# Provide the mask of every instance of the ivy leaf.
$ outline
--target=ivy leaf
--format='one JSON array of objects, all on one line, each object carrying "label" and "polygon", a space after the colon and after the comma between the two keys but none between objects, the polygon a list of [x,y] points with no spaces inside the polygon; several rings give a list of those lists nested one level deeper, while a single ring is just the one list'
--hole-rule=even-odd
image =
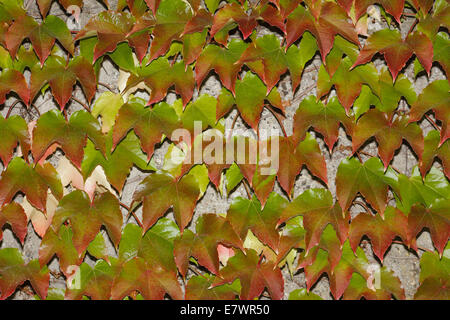
[{"label": "ivy leaf", "polygon": [[297,289],[292,291],[289,295],[288,301],[289,300],[323,300],[321,297],[311,292],[309,292],[304,288],[300,289]]},{"label": "ivy leaf", "polygon": [[344,126],[347,132],[351,135],[353,127],[351,118],[346,115],[345,110],[335,97],[331,98],[326,106],[320,101],[316,101],[315,96],[310,96],[301,102],[294,116],[294,127],[293,140],[299,142],[304,139],[309,128],[312,127],[319,133],[323,135],[330,152],[338,139],[340,123]]},{"label": "ivy leaf", "polygon": [[258,16],[257,12],[253,11],[248,15],[244,10],[244,8],[237,3],[233,2],[224,6],[214,15],[214,20],[211,29],[210,33],[211,39],[221,30],[232,23],[236,23],[243,35],[244,40],[248,38],[258,24],[256,20]]},{"label": "ivy leaf", "polygon": [[424,149],[423,154],[421,160],[419,164],[421,174],[424,177],[430,169],[436,157],[437,157],[441,160],[444,170],[445,175],[450,179],[450,141],[446,141],[439,147],[440,136],[439,138],[439,132],[435,130],[431,130],[427,135],[424,140]]},{"label": "ivy leaf", "polygon": [[[420,300],[445,300],[449,298],[450,294],[448,287],[449,278],[448,275],[448,270],[450,267],[450,260],[448,256],[444,254],[444,257],[440,258],[437,254],[429,252],[425,252],[422,256],[420,260],[421,273],[420,274],[420,286],[417,291],[414,298]],[[448,244],[445,250],[446,252],[448,249]]]},{"label": "ivy leaf", "polygon": [[105,239],[101,231],[95,237],[94,239],[89,245],[86,250],[89,254],[99,260],[103,259],[103,260],[107,261],[111,261],[110,260],[108,256],[108,249],[106,245]]},{"label": "ivy leaf", "polygon": [[4,166],[7,167],[13,155],[14,150],[20,142],[21,151],[23,155],[27,156],[29,152],[30,148],[30,141],[27,124],[23,118],[19,116],[12,116],[6,119],[0,114],[0,135],[2,138],[0,142],[0,158]]},{"label": "ivy leaf", "polygon": [[149,160],[152,157],[155,144],[160,142],[163,134],[170,137],[172,133],[179,125],[178,115],[176,114],[175,109],[166,103],[162,102],[152,107],[145,107],[145,102],[138,98],[133,98],[120,108],[113,131],[113,143],[115,147],[125,137],[129,130],[133,128],[136,133],[140,138],[141,147],[146,153]]},{"label": "ivy leaf", "polygon": [[335,205],[331,194],[327,189],[309,189],[295,199],[284,209],[278,222],[280,224],[299,215],[303,215],[303,224],[306,231],[305,239],[306,251],[308,251],[313,247],[319,243],[322,233],[327,225],[331,224],[336,232],[342,245],[348,237],[349,227],[349,221],[350,217],[342,210],[337,202]]},{"label": "ivy leaf", "polygon": [[397,201],[397,207],[404,212],[408,214],[413,204],[422,204],[428,207],[432,205],[435,200],[440,198],[449,199],[448,195],[450,190],[450,185],[442,172],[436,168],[432,168],[424,180],[420,174],[418,167],[414,167],[410,178],[402,174],[395,174],[392,169],[389,169],[386,174],[387,181],[394,191],[395,195],[399,197],[401,201]]},{"label": "ivy leaf", "polygon": [[286,48],[292,45],[296,40],[302,36],[305,31],[310,31],[316,38],[323,62],[333,46],[334,39],[337,34],[339,34],[348,40],[358,45],[359,45],[358,37],[353,25],[347,21],[347,14],[343,9],[333,2],[325,2],[322,6],[317,18],[313,16],[311,12],[300,5],[287,17],[286,32]]},{"label": "ivy leaf", "polygon": [[449,35],[443,32],[439,32],[436,36],[433,42],[433,47],[434,55],[433,59],[434,61],[438,61],[444,70],[448,78],[450,74],[450,59],[448,55],[447,54],[448,51],[450,46],[450,42]]},{"label": "ivy leaf", "polygon": [[0,3],[0,22],[4,22],[9,23],[15,19],[13,18],[17,18],[26,15],[26,12],[23,6],[23,2],[19,0],[20,1],[15,1],[1,0]]},{"label": "ivy leaf", "polygon": [[91,64],[84,57],[76,57],[67,64],[63,57],[56,56],[50,56],[41,69],[40,65],[35,65],[31,70],[31,83],[30,87],[31,95],[31,101],[35,98],[44,85],[49,84],[52,90],[54,96],[62,111],[71,98],[74,86],[78,81],[81,85],[87,100],[89,103],[93,98],[96,91],[96,79],[95,72]]},{"label": "ivy leaf", "polygon": [[[349,57],[346,57],[341,60],[335,72],[330,76],[326,71],[324,66],[321,66],[319,70],[319,74],[317,82],[318,84],[318,89],[317,96],[320,98],[329,93],[333,85],[336,89],[339,100],[344,107],[347,113],[348,113],[355,100],[361,93],[363,83],[368,83],[372,86],[378,79],[378,73],[375,67],[370,64],[356,67],[355,69],[351,70],[351,65],[352,63]],[[332,68],[329,65],[328,69]]]},{"label": "ivy leaf", "polygon": [[194,276],[190,278],[187,284],[186,288],[185,299],[188,300],[234,300],[239,293],[240,290],[233,285],[223,285],[211,288],[212,283],[214,282],[216,278],[207,274],[202,276]]},{"label": "ivy leaf", "polygon": [[336,179],[336,191],[339,203],[345,212],[351,205],[358,192],[362,195],[371,206],[383,217],[384,212],[386,207],[387,199],[388,186],[385,181],[384,176],[384,170],[381,161],[377,158],[371,158],[362,165],[356,158],[347,158],[341,162],[338,168]]},{"label": "ivy leaf", "polygon": [[268,94],[267,89],[262,81],[255,74],[248,72],[242,80],[238,80],[236,84],[236,105],[243,119],[256,131],[259,124],[261,113],[263,109],[266,98],[271,104],[280,109],[283,110],[280,94],[276,88],[272,89]]},{"label": "ivy leaf", "polygon": [[450,103],[450,97],[448,93],[450,90],[450,86],[448,82],[444,80],[438,80],[429,84],[424,90],[415,103],[411,106],[410,117],[409,121],[411,122],[420,120],[427,111],[433,110],[437,119],[442,120],[441,139],[440,144],[444,143],[450,136],[450,126],[448,122],[450,118],[450,109],[447,107]]},{"label": "ivy leaf", "polygon": [[227,265],[221,271],[221,278],[216,278],[211,287],[216,287],[223,284],[232,282],[237,279],[239,279],[241,283],[241,287],[240,300],[252,300],[259,297],[266,287],[272,299],[279,300],[283,298],[284,286],[284,281],[280,269],[275,266],[272,262],[259,262],[260,259],[255,250],[250,249],[245,254],[241,251],[237,251],[235,255],[229,259]]},{"label": "ivy leaf", "polygon": [[114,280],[112,288],[112,299],[116,300],[121,299],[137,289],[145,299],[152,300],[162,300],[167,292],[172,299],[183,299],[183,295],[175,273],[169,272],[162,267],[147,261],[139,257],[135,257],[124,264],[119,274]]},{"label": "ivy leaf", "polygon": [[338,264],[331,270],[327,251],[319,248],[316,256],[312,263],[304,266],[305,274],[306,275],[307,289],[311,288],[314,283],[318,280],[322,273],[327,273],[330,279],[331,292],[336,300],[341,297],[348,286],[353,274],[358,273],[367,280],[370,276],[369,269],[368,271],[369,264],[365,255],[361,248],[358,248],[355,255],[350,247],[349,243],[346,241],[342,248],[342,255]]},{"label": "ivy leaf", "polygon": [[136,75],[132,74],[129,78],[124,92],[127,92],[130,88],[134,88],[139,83],[144,82],[151,90],[148,105],[159,102],[166,97],[169,88],[174,85],[177,94],[181,95],[184,105],[186,105],[192,98],[195,85],[193,70],[191,66],[185,67],[183,61],[178,62],[171,66],[166,58],[162,57],[153,61],[147,66],[145,66],[137,70]]},{"label": "ivy leaf", "polygon": [[244,52],[239,60],[234,63],[239,65],[245,63],[255,72],[259,75],[266,85],[268,92],[278,83],[280,78],[288,69],[285,53],[281,50],[280,41],[272,34],[270,35],[265,35],[255,40]]},{"label": "ivy leaf", "polygon": [[153,13],[154,14],[155,14],[158,8],[161,1],[162,0],[145,0],[145,1],[147,5]]},{"label": "ivy leaf", "polygon": [[179,230],[175,223],[169,219],[162,218],[147,232],[144,238],[142,238],[143,230],[138,226],[129,224],[125,227],[119,249],[119,260],[123,267],[119,275],[115,278],[112,291],[112,299],[121,299],[134,290],[139,290],[145,299],[163,299],[165,291],[174,299],[182,299],[182,294],[180,286],[177,280],[177,271],[173,253],[174,245],[174,240],[179,237]]},{"label": "ivy leaf", "polygon": [[61,19],[55,16],[47,16],[42,24],[38,24],[31,16],[24,15],[19,17],[9,28],[5,36],[5,43],[12,57],[15,58],[18,50],[23,41],[27,38],[30,40],[42,66],[50,54],[55,42],[55,38],[72,56],[74,53],[74,43],[70,32],[65,22]]},{"label": "ivy leaf", "polygon": [[270,247],[276,252],[278,252],[280,237],[277,227],[277,223],[281,212],[288,204],[287,200],[277,194],[272,192],[269,197],[263,209],[258,199],[254,196],[251,200],[238,197],[233,201],[227,214],[227,219],[231,224],[234,230],[237,232],[241,239],[245,239],[249,230],[251,230],[262,242]]},{"label": "ivy leaf", "polygon": [[209,127],[214,127],[216,123],[216,106],[217,102],[216,98],[206,94],[203,94],[197,98],[194,102],[188,104],[183,113],[181,117],[181,121],[184,129],[188,130],[191,134],[192,139],[195,140],[195,122],[200,122],[203,131]]},{"label": "ivy leaf", "polygon": [[[189,174],[184,176],[179,180],[166,173],[159,172],[150,175],[139,184],[133,196],[133,205],[143,201],[143,223],[145,231],[152,226],[171,206],[173,208],[175,219],[182,232],[191,220],[196,203],[200,196],[199,184],[195,176]],[[173,195],[168,198],[167,195]]]},{"label": "ivy leaf", "polygon": [[0,250],[0,274],[2,275],[0,278],[0,300],[4,300],[14,293],[16,287],[22,284],[28,279],[34,289],[41,298],[46,298],[49,284],[50,276],[48,268],[45,266],[41,268],[37,260],[33,260],[26,264],[25,263],[19,250],[15,248],[6,248]]},{"label": "ivy leaf", "polygon": [[[38,4],[41,15],[44,17],[48,14],[50,8],[53,1],[54,0],[37,0],[37,4]],[[59,5],[60,4],[67,10],[72,6],[76,6],[80,8],[84,7],[83,6],[83,0],[58,0]]]},{"label": "ivy leaf", "polygon": [[385,0],[365,0],[361,1],[357,0],[359,1],[354,1],[355,9],[355,14],[357,21],[367,11],[368,7],[376,3],[382,5],[385,10],[394,17],[400,25],[400,18],[403,13],[404,5],[405,0],[397,0],[393,1]]},{"label": "ivy leaf", "polygon": [[102,119],[102,132],[105,133],[109,132],[114,125],[116,116],[119,110],[123,105],[124,101],[121,95],[110,92],[103,92],[100,96],[96,101],[93,107],[91,113],[97,119],[100,115]]},{"label": "ivy leaf", "polygon": [[101,226],[105,226],[113,243],[117,246],[119,242],[121,234],[121,230],[123,219],[118,200],[109,192],[98,195],[96,195],[92,203],[88,195],[84,191],[76,190],[67,195],[61,200],[53,218],[52,226],[57,233],[62,224],[69,221],[73,231],[73,243],[79,254],[85,251],[89,244],[95,237],[100,230]]},{"label": "ivy leaf", "polygon": [[46,212],[47,191],[49,188],[58,200],[62,197],[63,189],[56,170],[48,162],[42,166],[38,164],[34,166],[30,166],[21,158],[14,158],[9,164],[5,171],[2,172],[0,179],[0,207],[7,203],[11,202],[15,195],[20,191],[26,195],[29,202],[38,209],[43,212]]},{"label": "ivy leaf", "polygon": [[8,69],[2,71],[0,75],[0,104],[4,104],[6,100],[6,95],[12,91],[18,94],[21,99],[28,105],[30,101],[30,90],[28,85],[23,74],[16,70]]},{"label": "ivy leaf", "polygon": [[189,259],[191,256],[196,258],[199,264],[203,266],[215,274],[219,274],[219,259],[217,246],[220,244],[227,246],[239,248],[243,250],[243,245],[241,240],[230,224],[226,219],[214,214],[205,214],[200,217],[196,224],[196,234],[187,229],[183,234],[180,239],[176,239],[174,243],[174,256],[178,269],[184,278],[188,269]]},{"label": "ivy leaf", "polygon": [[169,48],[172,41],[179,40],[182,32],[184,31],[185,25],[193,16],[193,9],[188,2],[181,0],[161,0],[161,1],[155,14],[156,18],[156,24],[153,33],[153,40],[150,47],[150,61],[151,61],[166,53]]},{"label": "ivy leaf", "polygon": [[182,34],[183,36],[189,34],[203,32],[208,28],[210,28],[213,22],[213,15],[209,12],[204,9],[199,9],[191,19],[191,20],[187,22],[183,32]]},{"label": "ivy leaf", "polygon": [[317,142],[311,134],[307,133],[304,139],[296,145],[294,139],[283,137],[279,137],[279,143],[280,161],[279,168],[277,175],[280,185],[290,198],[296,178],[302,169],[303,165],[306,165],[313,175],[318,177],[327,184],[327,170],[325,160],[320,150],[320,148]]},{"label": "ivy leaf", "polygon": [[70,227],[63,225],[57,235],[51,227],[46,233],[42,240],[39,250],[39,262],[41,266],[43,266],[50,262],[55,253],[59,260],[61,271],[67,276],[71,275],[73,266],[77,266],[81,264],[83,257],[80,257],[72,242],[72,231]]},{"label": "ivy leaf", "polygon": [[57,206],[59,201],[55,197],[52,193],[49,192],[47,197],[46,208],[46,213],[40,211],[31,205],[25,196],[22,204],[21,204],[25,212],[27,217],[27,221],[31,220],[34,229],[37,234],[42,238],[43,238],[51,224],[52,219]]},{"label": "ivy leaf", "polygon": [[[315,263],[316,259],[322,254],[321,250],[327,251],[327,256],[328,264],[327,269],[333,271],[340,261],[342,256],[342,246],[334,229],[331,225],[327,225],[324,229],[319,242],[317,246],[312,247],[312,249],[307,251],[302,252],[299,258],[299,264],[297,269],[301,268],[305,268],[306,266],[310,266]],[[316,274],[320,276],[320,273]],[[314,282],[317,280],[315,278]]]},{"label": "ivy leaf", "polygon": [[109,300],[111,295],[111,289],[115,274],[114,266],[110,266],[105,260],[98,260],[92,269],[87,263],[82,263],[76,273],[73,281],[78,281],[78,287],[72,284],[73,288],[69,287],[65,295],[65,299],[72,300],[80,300],[83,296],[87,296],[94,300]]},{"label": "ivy leaf", "polygon": [[98,39],[96,46],[95,44],[93,59],[94,62],[106,53],[114,51],[119,43],[126,41],[135,49],[138,58],[141,62],[147,51],[150,37],[146,29],[155,25],[154,18],[146,15],[137,21],[130,13],[124,12],[103,11],[93,17],[79,33],[75,36],[75,41],[96,35]]},{"label": "ivy leaf", "polygon": [[431,237],[435,246],[440,254],[441,255],[450,236],[450,206],[448,200],[440,199],[436,199],[432,205],[428,208],[426,208],[422,205],[413,205],[408,216],[408,238],[409,243],[413,243],[413,248],[416,249],[413,240],[424,228],[428,228],[430,231]]},{"label": "ivy leaf", "polygon": [[433,6],[432,13],[426,15],[418,22],[417,29],[427,35],[428,37],[433,38],[439,30],[441,26],[449,29],[450,23],[449,19],[450,15],[450,9],[447,1],[443,0],[435,0]]},{"label": "ivy leaf", "polygon": [[174,258],[174,240],[180,237],[180,231],[176,224],[171,220],[167,218],[162,218],[151,228],[147,232],[141,242],[139,247],[138,256],[143,258],[147,262],[153,264],[156,268],[156,265],[160,266],[165,270],[170,272],[176,275],[177,267]]},{"label": "ivy leaf", "polygon": [[354,129],[352,138],[353,148],[353,152],[356,152],[370,137],[374,136],[378,143],[378,151],[386,169],[393,158],[395,151],[401,146],[403,138],[410,144],[417,155],[421,159],[424,148],[422,131],[418,124],[414,123],[409,123],[407,117],[400,117],[390,120],[387,114],[381,112],[373,108],[363,115],[358,121]]},{"label": "ivy leaf", "polygon": [[413,54],[415,54],[429,75],[431,69],[433,58],[433,46],[431,40],[423,34],[416,32],[409,34],[407,38],[403,40],[399,31],[397,30],[384,29],[376,32],[369,37],[366,44],[360,53],[353,67],[369,62],[375,54],[379,52],[384,55],[387,64],[394,80],[396,79],[398,74]]},{"label": "ivy leaf", "polygon": [[51,110],[40,117],[33,131],[33,136],[32,153],[35,161],[39,161],[43,157],[50,146],[56,143],[63,149],[67,157],[80,169],[83,156],[83,149],[86,143],[87,137],[93,141],[98,149],[105,153],[105,140],[98,122],[91,114],[85,111],[78,111],[71,116],[67,123],[61,113],[55,110]]},{"label": "ivy leaf", "polygon": [[121,191],[133,165],[144,171],[152,171],[157,170],[150,164],[148,164],[147,156],[142,151],[140,145],[140,141],[136,135],[131,131],[117,146],[115,149],[111,149],[112,142],[111,133],[107,138],[107,150],[112,150],[106,153],[106,157],[99,151],[95,149],[94,144],[89,141],[88,142],[84,150],[84,157],[81,166],[81,171],[85,180],[95,171],[98,166],[102,167],[108,180],[116,190]]},{"label": "ivy leaf", "polygon": [[19,204],[14,202],[7,205],[0,209],[0,241],[2,241],[3,235],[2,229],[5,224],[9,224],[13,231],[20,241],[23,246],[24,242],[27,232],[27,228],[28,220],[24,210]]},{"label": "ivy leaf", "polygon": [[363,279],[365,278],[358,273],[353,273],[352,277],[344,293],[343,298],[345,300],[357,300],[363,298],[369,300],[391,300],[393,296],[398,299],[406,299],[401,285],[400,279],[395,276],[392,272],[387,270],[386,267],[382,267],[378,272],[380,287],[369,288],[367,284],[369,280]]},{"label": "ivy leaf", "polygon": [[298,47],[296,45],[292,45],[287,49],[285,58],[289,72],[291,77],[292,85],[292,90],[294,93],[300,84],[303,71],[305,66],[314,56],[317,50],[317,44],[314,37],[308,32],[303,34],[302,38]]},{"label": "ivy leaf", "polygon": [[190,34],[183,35],[183,55],[186,66],[191,64],[196,61],[203,51],[205,45],[207,40],[208,30],[204,29],[202,32],[198,32]]},{"label": "ivy leaf", "polygon": [[407,240],[407,232],[406,227],[408,223],[406,216],[399,210],[389,206],[384,213],[384,219],[382,219],[380,215],[372,215],[369,213],[361,213],[351,221],[349,235],[349,242],[354,252],[355,252],[364,234],[370,238],[375,255],[383,262],[383,258],[386,251],[389,247],[396,236],[400,236],[403,240]]},{"label": "ivy leaf", "polygon": [[218,74],[223,85],[235,95],[235,85],[238,74],[242,66],[238,61],[248,46],[244,41],[234,39],[229,43],[227,48],[222,48],[216,45],[211,44],[205,47],[197,61],[195,70],[197,86],[200,87],[203,81],[212,69]]}]

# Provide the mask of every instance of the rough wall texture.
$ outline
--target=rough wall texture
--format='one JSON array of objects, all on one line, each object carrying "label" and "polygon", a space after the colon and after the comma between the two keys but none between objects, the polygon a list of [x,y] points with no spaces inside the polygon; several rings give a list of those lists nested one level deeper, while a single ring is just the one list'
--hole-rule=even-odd
[{"label": "rough wall texture", "polygon": [[[400,279],[408,298],[412,298],[419,285],[420,257],[409,251],[401,244],[393,244],[385,256],[384,265],[392,269]],[[288,135],[292,134],[293,116],[301,100],[315,92],[315,86],[321,60],[318,54],[305,68],[300,86],[293,95],[291,88],[291,83],[288,75],[284,76],[278,86],[283,99],[290,102],[290,106],[286,108],[286,117],[284,124]],[[233,199],[239,196],[247,197],[245,189],[241,184],[230,196],[222,195],[210,184],[203,198],[198,202],[190,229],[195,225],[195,220],[200,215],[206,213],[226,213]],[[331,154],[325,146],[321,138],[317,137],[326,160],[327,164],[330,191],[335,195],[336,188],[334,180],[339,163],[351,154],[351,142],[342,128],[338,142]],[[27,238],[23,247],[9,229],[5,230],[1,248],[10,247],[20,248],[28,259],[37,259],[40,240],[30,225]],[[410,175],[413,167],[417,164],[417,159],[409,147],[404,144],[396,154],[392,164],[403,173]],[[421,92],[428,83],[437,79],[445,79],[445,76],[439,67],[433,66],[430,77],[422,75],[415,79],[412,61],[409,61],[405,73],[414,84],[417,93]],[[100,73],[100,81],[118,91],[117,86],[119,71],[109,58],[104,60]],[[129,176],[121,198],[122,202],[129,204],[136,186],[147,174],[134,168]],[[322,183],[313,178],[305,168],[298,177],[295,184],[294,197],[311,188],[322,187]],[[292,290],[306,287],[304,272],[299,270],[292,278],[284,267],[286,299]],[[81,26],[87,23],[90,18],[106,8],[96,0],[85,0],[85,5],[81,12]],[[212,74],[205,81],[199,92],[194,93],[194,99],[203,92],[217,97],[221,89],[221,85],[216,75]],[[47,91],[45,95],[41,95],[35,102],[41,113],[58,107],[52,97],[51,92]],[[313,287],[312,291],[325,299],[332,299],[327,278],[323,276],[317,284]],[[65,279],[58,274],[58,262],[55,257],[50,265],[52,272],[50,287],[65,287]],[[268,110],[264,110],[260,125],[260,129],[280,129],[276,119]],[[154,157],[155,163],[161,166],[169,144],[165,142],[156,150]],[[419,247],[432,250],[433,246],[429,234],[425,231],[418,240]],[[15,108],[12,114],[19,114],[28,120],[36,119],[37,115],[33,109],[28,110]],[[25,1],[29,14],[41,21],[37,5],[34,0]],[[50,13],[65,20],[70,17],[57,3],[53,3]],[[388,27],[385,22],[369,19],[369,33]],[[365,241],[361,244],[371,262],[377,262],[370,248],[370,241]],[[26,288],[14,294],[13,299],[29,299],[33,297]],[[377,154],[377,144],[373,141],[365,145],[363,151],[372,154]],[[406,19],[401,27],[402,33],[406,34],[414,19]],[[15,99],[9,99],[0,111],[4,116]],[[432,129],[432,125],[425,120],[421,125],[425,135]],[[233,110],[226,118],[229,127],[237,115],[237,111]],[[68,109],[71,113],[82,108],[76,102],[72,102]],[[352,217],[364,209],[356,205],[351,208]],[[235,129],[246,129],[246,125],[238,118]],[[57,151],[51,160],[57,166],[61,152]],[[76,97],[84,101],[84,97],[79,87],[75,92]],[[259,33],[264,34],[273,32],[260,26]],[[380,59],[374,63],[381,68],[384,64],[384,60]],[[114,8],[118,0],[109,0],[110,5]],[[100,87],[96,97],[108,89]],[[169,102],[176,98],[174,94],[170,94],[167,98]],[[281,188],[276,184],[275,191],[283,195]],[[135,223],[131,217],[128,223]],[[111,255],[115,254],[111,245]],[[18,196],[17,201],[22,201]]]}]

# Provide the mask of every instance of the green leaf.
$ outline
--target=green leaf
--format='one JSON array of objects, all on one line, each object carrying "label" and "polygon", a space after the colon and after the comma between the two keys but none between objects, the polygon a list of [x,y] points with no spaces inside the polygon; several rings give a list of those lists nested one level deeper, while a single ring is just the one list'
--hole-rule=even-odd
[{"label": "green leaf", "polygon": [[[173,207],[175,219],[182,232],[191,220],[195,206],[201,194],[198,182],[194,175],[186,175],[179,180],[166,173],[155,173],[150,175],[140,183],[133,196],[133,204],[136,205],[143,202],[143,224],[146,230],[154,224],[160,217],[164,215],[169,208]],[[167,195],[173,195],[168,198]]]},{"label": "green leaf", "polygon": [[16,287],[22,284],[27,280],[29,280],[32,286],[39,296],[44,299],[46,298],[49,284],[50,276],[48,268],[45,266],[41,268],[37,260],[33,260],[26,264],[24,262],[21,254],[19,250],[15,248],[6,248],[0,250],[0,293],[1,291],[0,299],[4,300],[16,291]]},{"label": "green leaf", "polygon": [[40,211],[46,212],[46,206],[48,189],[50,189],[54,196],[58,199],[62,198],[63,190],[58,174],[52,165],[47,163],[42,166],[40,165],[30,166],[21,158],[15,157],[9,164],[6,170],[2,172],[0,179],[0,207],[12,201],[16,194],[20,191],[26,195],[29,202]]},{"label": "green leaf", "polygon": [[187,284],[186,288],[185,299],[188,300],[234,300],[239,293],[241,288],[237,288],[234,284],[229,285],[227,284],[211,288],[212,283],[214,282],[216,278],[207,274],[200,276],[194,276],[190,278]]},{"label": "green leaf", "polygon": [[226,219],[214,214],[205,214],[200,217],[196,224],[196,234],[187,229],[183,234],[180,239],[175,240],[175,247],[173,252],[178,269],[183,277],[185,277],[188,269],[190,256],[196,258],[199,264],[205,267],[211,272],[215,274],[219,274],[219,256],[217,248],[219,244],[229,247],[233,247],[243,249],[243,243],[231,225]]},{"label": "green leaf", "polygon": [[31,143],[29,135],[28,130],[27,124],[23,118],[19,116],[12,116],[6,119],[0,115],[0,135],[2,138],[0,142],[0,158],[4,166],[7,167],[13,155],[14,150],[20,142],[21,151],[23,155],[27,156],[29,152]]},{"label": "green leaf", "polygon": [[42,66],[43,65],[50,53],[52,48],[55,43],[55,38],[72,56],[74,53],[74,43],[72,39],[72,36],[65,22],[57,16],[47,16],[41,25],[39,24],[30,16],[25,15],[18,18],[11,26],[5,36],[5,41],[12,57],[15,57],[18,50],[23,41],[28,38],[31,42],[35,51],[39,58]]},{"label": "green leaf", "polygon": [[323,300],[321,297],[311,292],[309,292],[304,288],[302,289],[297,289],[292,291],[289,295],[289,300]]},{"label": "green leaf", "polygon": [[56,210],[52,223],[53,228],[57,233],[62,224],[69,221],[73,231],[73,243],[79,254],[85,251],[91,241],[93,241],[100,230],[101,226],[105,226],[113,243],[117,246],[120,240],[123,219],[118,199],[110,193],[97,194],[92,203],[87,193],[78,190],[70,193],[61,200]]},{"label": "green leaf", "polygon": [[74,113],[67,123],[61,113],[55,110],[51,110],[43,115],[39,118],[33,131],[33,136],[32,153],[35,161],[40,161],[46,154],[48,157],[47,151],[55,142],[65,153],[68,158],[80,169],[83,156],[83,148],[85,147],[87,137],[94,142],[95,146],[104,153],[105,151],[105,139],[101,131],[100,123],[89,113],[85,111],[79,111]]},{"label": "green leaf", "polygon": [[280,270],[270,262],[259,263],[259,257],[255,251],[251,249],[244,254],[242,251],[237,251],[235,255],[229,259],[227,264],[221,271],[222,279],[218,278],[214,281],[212,287],[216,287],[223,284],[232,282],[237,279],[240,280],[242,289],[240,295],[240,300],[251,300],[260,296],[266,287],[272,299],[279,300],[283,298],[284,288],[284,281]]},{"label": "green leaf", "polygon": [[92,109],[91,114],[97,119],[100,115],[102,119],[102,132],[106,133],[110,131],[113,126],[115,122],[116,116],[120,109],[124,103],[124,101],[121,95],[110,92],[104,92],[96,101]]},{"label": "green leaf", "polygon": [[50,85],[54,96],[62,111],[71,98],[74,86],[78,81],[82,87],[88,102],[92,100],[97,90],[95,70],[91,64],[84,57],[80,56],[73,59],[67,64],[64,58],[57,56],[50,56],[43,66],[36,65],[31,68],[31,100],[33,100],[45,84]]},{"label": "green leaf", "polygon": [[377,158],[371,158],[362,165],[356,158],[347,158],[341,162],[338,168],[336,179],[336,191],[339,203],[345,212],[348,210],[357,194],[360,193],[371,206],[382,216],[383,216],[388,197],[388,186],[385,181],[384,176],[384,169],[381,161]]}]

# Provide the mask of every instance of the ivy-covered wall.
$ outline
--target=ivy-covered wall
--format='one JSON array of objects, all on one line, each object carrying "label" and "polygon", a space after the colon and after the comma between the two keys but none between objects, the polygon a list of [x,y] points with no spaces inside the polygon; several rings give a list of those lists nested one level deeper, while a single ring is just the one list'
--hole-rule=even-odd
[{"label": "ivy-covered wall", "polygon": [[[0,249],[18,248],[25,262],[16,270],[27,282],[10,292],[12,299],[32,299],[43,292],[48,275],[50,297],[136,298],[136,291],[146,298],[157,299],[167,294],[173,298],[315,298],[434,298],[448,297],[448,254],[444,252],[449,234],[449,155],[448,128],[450,101],[447,78],[450,6],[447,0],[425,1],[330,1],[197,1],[193,0],[129,1],[44,1],[24,0],[25,13],[39,25],[47,25],[45,38],[33,37],[33,22],[14,16],[0,16],[3,25],[0,39],[1,95],[7,94],[0,108],[0,131],[5,138],[0,144],[0,226],[5,223]],[[202,121],[203,130],[233,128],[232,135],[258,139],[257,132],[290,137],[280,139],[280,174],[261,177],[253,166],[181,167],[173,164],[173,143],[167,138],[179,124],[193,134],[194,120]],[[172,284],[147,290],[138,286],[142,279],[129,280],[127,272],[144,277],[165,277]],[[259,274],[265,282],[267,290],[232,280],[245,277],[239,268]],[[5,251],[0,256],[0,294],[6,298],[5,269],[14,253]],[[66,38],[53,15],[65,21],[76,42]],[[105,282],[115,283],[113,289],[92,282],[91,274],[103,275]],[[15,137],[5,136],[22,125],[19,119],[25,119],[29,134],[19,130]],[[67,289],[66,280],[81,276],[81,286]],[[163,263],[168,245],[173,251],[173,261]],[[381,286],[374,280],[372,271],[381,272]],[[167,271],[162,275],[153,270],[161,263]],[[138,223],[148,232],[140,241]],[[14,210],[26,213],[27,225],[19,215]],[[127,257],[134,247],[140,257]],[[184,252],[189,252],[199,263],[194,264]],[[311,288],[311,295],[297,289]],[[37,192],[29,185],[40,183]],[[202,292],[212,284],[221,286]],[[16,74],[6,76],[7,70],[15,70]],[[432,263],[442,269],[429,270]],[[98,80],[92,84],[89,72]],[[14,119],[9,128],[5,119]],[[153,111],[145,111],[148,101]],[[123,14],[112,13],[119,7]],[[19,208],[7,207],[18,202]]]}]

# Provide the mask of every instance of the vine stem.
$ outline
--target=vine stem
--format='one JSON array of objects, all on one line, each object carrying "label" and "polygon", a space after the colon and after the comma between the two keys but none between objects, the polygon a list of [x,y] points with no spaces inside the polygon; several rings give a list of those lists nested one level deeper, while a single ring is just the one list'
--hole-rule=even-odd
[{"label": "vine stem", "polygon": [[23,103],[25,105],[23,101],[19,100],[16,101],[10,106],[6,115],[6,118],[10,118],[9,117],[14,107],[19,103]]},{"label": "vine stem", "polygon": [[237,120],[239,116],[239,112],[238,112],[235,117],[232,123],[230,131],[228,135],[227,140],[230,140],[232,136],[233,130],[237,121]]},{"label": "vine stem", "polygon": [[279,115],[273,108],[272,106],[268,105],[266,105],[266,107],[274,116],[279,124],[282,131],[285,137],[287,137],[287,134],[283,123],[282,120]]},{"label": "vine stem", "polygon": [[356,200],[354,201],[353,202],[353,203],[361,206],[365,208],[366,212],[372,212],[372,210],[370,210],[370,209],[365,203],[361,201]]},{"label": "vine stem", "polygon": [[429,121],[436,130],[440,131],[440,129],[436,122],[428,115],[425,114],[425,118]]},{"label": "vine stem", "polygon": [[90,108],[89,106],[78,99],[74,97],[71,97],[71,101],[72,100],[76,102],[82,106],[86,111],[91,112]]},{"label": "vine stem", "polygon": [[105,87],[107,89],[112,92],[116,92],[115,91],[112,87],[107,84],[102,82],[98,82],[98,85]]},{"label": "vine stem", "polygon": [[119,201],[120,206],[121,206],[127,210],[134,218],[138,224],[143,230],[144,228],[144,226],[133,210],[130,207],[123,203],[124,202]]},{"label": "vine stem", "polygon": [[246,191],[247,194],[249,199],[251,199],[252,198],[250,189],[247,183],[248,183],[245,179],[244,177],[243,183],[244,187],[245,187]]}]

